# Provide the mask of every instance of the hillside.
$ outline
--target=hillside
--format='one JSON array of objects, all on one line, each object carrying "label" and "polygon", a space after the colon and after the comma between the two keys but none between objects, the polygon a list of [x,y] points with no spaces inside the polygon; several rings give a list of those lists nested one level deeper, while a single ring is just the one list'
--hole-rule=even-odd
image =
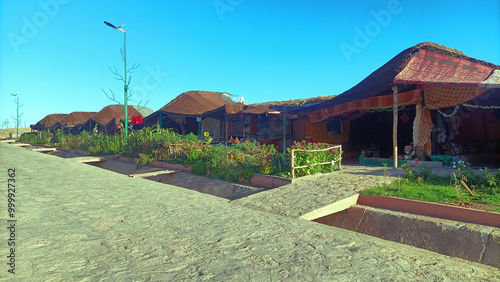
[{"label": "hillside", "polygon": [[[10,138],[10,133],[12,132],[16,132],[17,129],[15,128],[8,128],[10,129],[6,129],[0,130],[0,139],[6,139]],[[31,132],[31,128],[19,128],[19,133],[24,132]]]}]

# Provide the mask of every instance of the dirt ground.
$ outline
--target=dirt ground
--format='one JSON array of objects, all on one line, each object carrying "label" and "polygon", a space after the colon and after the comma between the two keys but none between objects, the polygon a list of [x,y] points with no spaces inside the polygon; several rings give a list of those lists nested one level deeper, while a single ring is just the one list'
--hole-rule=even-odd
[{"label": "dirt ground", "polygon": [[[8,128],[10,129],[6,129],[0,130],[0,139],[8,139],[10,138],[10,134],[11,132],[15,132],[18,130],[15,128]],[[19,128],[19,133],[24,132],[31,132],[31,128]]]}]

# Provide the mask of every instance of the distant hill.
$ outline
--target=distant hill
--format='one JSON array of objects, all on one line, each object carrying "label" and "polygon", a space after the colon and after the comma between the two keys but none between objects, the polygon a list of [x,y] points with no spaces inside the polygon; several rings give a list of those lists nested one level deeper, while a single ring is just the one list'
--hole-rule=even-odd
[{"label": "distant hill", "polygon": [[[6,129],[0,130],[0,139],[6,139],[10,138],[10,134],[11,132],[15,132],[18,130],[15,128],[8,128],[10,129]],[[31,132],[31,128],[19,128],[19,133],[26,132]]]}]

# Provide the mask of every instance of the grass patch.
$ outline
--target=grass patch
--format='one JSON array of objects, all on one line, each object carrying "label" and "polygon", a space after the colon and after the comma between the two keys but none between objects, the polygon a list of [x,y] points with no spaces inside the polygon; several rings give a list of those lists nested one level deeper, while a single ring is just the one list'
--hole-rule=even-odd
[{"label": "grass patch", "polygon": [[[406,167],[406,174],[401,180],[399,185],[397,180],[389,184],[362,191],[360,195],[376,195],[389,196],[431,202],[458,202],[484,204],[496,206],[500,206],[500,173],[490,172],[488,170],[476,171],[469,168],[460,168],[455,171],[451,177],[445,177],[433,175],[431,170],[426,168],[420,168],[413,170]],[[467,189],[460,184],[461,179],[465,182],[475,194],[471,195]],[[491,211],[499,211],[500,209],[495,209]]]},{"label": "grass patch", "polygon": [[416,183],[401,184],[401,189],[400,189],[396,180],[392,184],[386,185],[366,190],[359,193],[362,195],[378,195],[396,197],[431,202],[458,201],[457,192],[456,190],[449,187],[450,186],[434,185],[428,185]]}]

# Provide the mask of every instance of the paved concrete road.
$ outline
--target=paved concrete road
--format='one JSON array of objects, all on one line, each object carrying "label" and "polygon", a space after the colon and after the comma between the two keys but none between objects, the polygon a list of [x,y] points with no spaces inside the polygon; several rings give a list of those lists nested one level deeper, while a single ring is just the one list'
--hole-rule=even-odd
[{"label": "paved concrete road", "polygon": [[[440,255],[427,251],[311,222],[250,209],[231,203],[227,200],[185,189],[143,179],[133,178],[88,165],[0,143],[0,157],[2,194],[0,220],[2,224],[0,240],[0,279],[26,281],[96,281],[100,280],[161,281],[314,281],[356,280],[363,281],[390,280],[458,280],[469,281],[500,280],[500,270],[482,265]],[[9,274],[8,257],[10,253],[7,239],[10,235],[7,220],[7,168],[16,168],[15,274]]]}]

